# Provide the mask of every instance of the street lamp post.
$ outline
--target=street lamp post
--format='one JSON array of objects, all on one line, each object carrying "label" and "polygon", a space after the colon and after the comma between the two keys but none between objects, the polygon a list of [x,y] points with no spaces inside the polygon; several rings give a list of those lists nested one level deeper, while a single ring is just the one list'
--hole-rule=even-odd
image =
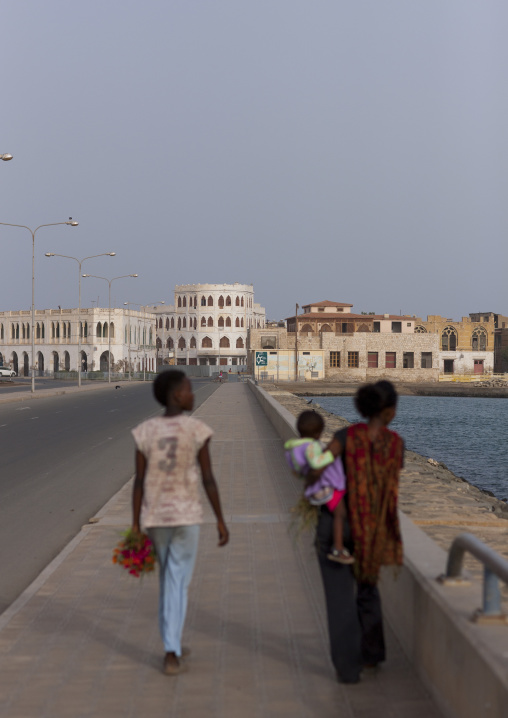
[{"label": "street lamp post", "polygon": [[108,302],[108,383],[112,382],[111,381],[111,285],[113,281],[123,278],[138,277],[137,273],[133,274],[123,275],[109,279],[95,275],[83,274],[82,276],[86,278],[97,278],[106,281],[108,284],[109,289],[108,296],[109,297]]},{"label": "street lamp post", "polygon": [[78,387],[81,387],[81,373],[82,369],[81,352],[81,267],[83,262],[89,259],[104,256],[116,256],[115,252],[104,253],[83,258],[82,260],[67,255],[63,255],[55,253],[47,252],[44,256],[49,257],[57,256],[59,257],[72,259],[78,263],[78,287],[79,285],[78,294],[78,318],[77,322],[78,336],[78,358],[77,362],[78,376]]},{"label": "street lamp post", "polygon": [[32,296],[31,319],[31,350],[32,354],[31,381],[31,389],[32,395],[35,391],[35,304],[34,300],[35,294],[35,234],[40,228],[44,227],[62,225],[78,226],[78,222],[71,218],[67,221],[63,222],[43,224],[38,226],[33,230],[27,226],[23,225],[0,222],[0,225],[24,228],[28,230],[32,236]]}]

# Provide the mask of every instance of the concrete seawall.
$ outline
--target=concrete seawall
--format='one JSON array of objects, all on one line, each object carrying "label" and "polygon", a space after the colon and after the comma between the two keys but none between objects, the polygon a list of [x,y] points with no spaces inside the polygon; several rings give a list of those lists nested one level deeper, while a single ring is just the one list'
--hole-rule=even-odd
[{"label": "concrete seawall", "polygon": [[[473,612],[481,606],[482,598],[481,574],[476,571],[470,585],[444,586],[435,579],[445,571],[446,552],[402,511],[400,515],[404,546],[404,565],[397,576],[392,569],[383,570],[380,585],[385,616],[424,683],[446,715],[452,718],[505,718],[508,714],[508,625],[480,625],[470,620]],[[249,381],[249,386],[282,440],[296,436],[295,416],[259,386]],[[488,520],[496,530],[506,532],[506,521],[490,514]],[[420,485],[421,501],[426,502],[425,487]],[[488,524],[481,514],[478,523],[480,527]],[[448,529],[458,524],[450,517]],[[468,486],[463,487],[465,494],[472,493]]]}]

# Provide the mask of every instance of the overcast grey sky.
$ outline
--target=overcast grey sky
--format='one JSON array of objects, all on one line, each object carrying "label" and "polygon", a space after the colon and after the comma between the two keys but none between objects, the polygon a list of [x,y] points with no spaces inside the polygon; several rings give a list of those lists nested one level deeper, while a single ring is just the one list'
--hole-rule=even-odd
[{"label": "overcast grey sky", "polygon": [[[43,257],[49,251],[80,257],[115,250],[117,257],[91,260],[83,270],[107,277],[137,272],[140,277],[113,283],[113,303],[173,301],[174,284],[204,282],[254,283],[255,296],[272,319],[291,315],[295,305],[326,299],[355,304],[352,310],[446,316],[456,319],[476,310],[508,314],[506,275],[508,224],[508,82],[507,3],[502,0],[359,0],[240,0],[86,0],[2,0],[2,85],[0,151],[14,154],[13,162],[0,163],[0,221],[30,225],[76,219],[80,226],[44,228],[36,234],[36,307],[77,306],[77,265],[69,260]],[[0,227],[0,310],[31,307],[31,236],[23,229]],[[107,307],[107,283],[83,279],[83,307],[98,299]]]}]

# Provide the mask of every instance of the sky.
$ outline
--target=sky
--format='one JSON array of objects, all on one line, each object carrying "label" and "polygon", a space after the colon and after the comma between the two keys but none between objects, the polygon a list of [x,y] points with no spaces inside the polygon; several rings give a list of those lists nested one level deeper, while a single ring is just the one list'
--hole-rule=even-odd
[{"label": "sky", "polygon": [[[78,306],[78,262],[44,255],[46,251],[81,258],[112,251],[117,255],[84,261],[81,271],[110,279],[135,272],[140,276],[112,282],[111,304],[173,302],[176,283],[253,283],[256,301],[266,308],[267,318],[278,319],[294,314],[295,306],[326,299],[354,304],[352,311],[460,318],[476,311],[508,314],[506,283],[508,220],[508,5],[502,0],[358,0],[145,0],[86,0],[2,0],[0,152],[14,155],[11,162],[0,162],[0,222],[30,226],[76,219],[80,226],[42,227],[35,235],[35,304],[37,309]],[[31,308],[32,237],[26,229],[0,226],[0,311]],[[108,305],[108,284],[101,279],[82,279],[82,306]]]}]

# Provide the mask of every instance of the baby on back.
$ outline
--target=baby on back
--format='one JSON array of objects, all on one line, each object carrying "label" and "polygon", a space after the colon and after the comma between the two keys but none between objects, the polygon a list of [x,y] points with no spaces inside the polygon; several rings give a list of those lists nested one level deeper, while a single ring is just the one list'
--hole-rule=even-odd
[{"label": "baby on back", "polygon": [[346,492],[346,479],[341,459],[329,449],[324,450],[319,440],[324,428],[324,421],[320,414],[314,411],[303,411],[297,419],[297,427],[300,438],[290,440],[285,443],[286,457],[288,463],[293,472],[299,477],[304,479],[307,484],[303,494],[312,505],[325,505],[334,516],[334,545],[328,556],[330,560],[345,564],[352,564],[354,559],[343,545],[343,526],[345,515],[344,505],[342,499]]}]

